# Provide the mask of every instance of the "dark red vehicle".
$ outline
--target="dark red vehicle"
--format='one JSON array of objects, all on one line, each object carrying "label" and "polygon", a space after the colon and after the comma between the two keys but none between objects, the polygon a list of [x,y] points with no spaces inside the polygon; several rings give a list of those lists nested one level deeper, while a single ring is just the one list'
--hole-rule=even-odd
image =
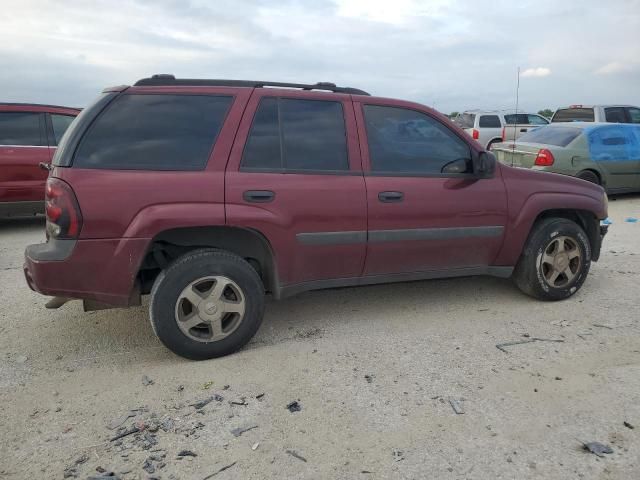
[{"label": "dark red vehicle", "polygon": [[57,145],[68,126],[79,113],[79,109],[49,105],[13,103],[0,103],[0,218],[5,217],[44,213],[44,190],[48,173],[46,168],[41,167],[39,163],[50,164]]},{"label": "dark red vehicle", "polygon": [[606,195],[600,187],[578,179],[500,165],[448,119],[430,108],[410,102],[373,97],[362,91],[326,83],[307,85],[241,81],[176,79],[169,75],[158,75],[129,86],[109,88],[77,118],[57,151],[47,186],[47,243],[27,247],[25,273],[30,288],[55,297],[50,306],[58,306],[71,298],[84,299],[85,309],[139,305],[141,295],[151,293],[150,316],[154,331],[169,349],[192,360],[221,356],[240,348],[256,333],[262,320],[265,293],[279,299],[307,290],[400,281],[472,275],[512,276],[523,291],[542,300],[559,300],[573,295],[585,281],[591,262],[599,257],[607,209]]}]

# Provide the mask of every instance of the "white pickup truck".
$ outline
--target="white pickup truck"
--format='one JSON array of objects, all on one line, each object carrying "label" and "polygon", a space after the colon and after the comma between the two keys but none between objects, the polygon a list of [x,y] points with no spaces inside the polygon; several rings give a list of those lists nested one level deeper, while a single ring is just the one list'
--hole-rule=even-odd
[{"label": "white pickup truck", "polygon": [[513,141],[517,140],[522,134],[526,133],[531,130],[531,129],[550,124],[549,120],[537,114],[517,113],[519,114],[504,114],[505,124],[502,130],[502,142]]}]

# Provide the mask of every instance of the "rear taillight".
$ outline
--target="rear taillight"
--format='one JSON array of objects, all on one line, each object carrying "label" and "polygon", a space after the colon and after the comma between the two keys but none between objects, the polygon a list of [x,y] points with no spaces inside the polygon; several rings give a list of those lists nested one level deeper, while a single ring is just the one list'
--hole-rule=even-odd
[{"label": "rear taillight", "polygon": [[502,129],[501,138],[503,142],[505,141],[506,137],[506,127],[503,127]]},{"label": "rear taillight", "polygon": [[65,182],[59,179],[50,177],[47,181],[45,190],[46,210],[46,229],[48,236],[58,239],[74,239],[78,237],[82,226],[82,217],[76,197],[70,186]]},{"label": "rear taillight", "polygon": [[479,138],[479,131],[477,129],[473,129],[472,132],[472,138],[476,140],[480,139]]},{"label": "rear taillight", "polygon": [[547,149],[540,149],[535,160],[535,165],[540,166],[549,166],[553,165],[555,159],[552,153]]}]

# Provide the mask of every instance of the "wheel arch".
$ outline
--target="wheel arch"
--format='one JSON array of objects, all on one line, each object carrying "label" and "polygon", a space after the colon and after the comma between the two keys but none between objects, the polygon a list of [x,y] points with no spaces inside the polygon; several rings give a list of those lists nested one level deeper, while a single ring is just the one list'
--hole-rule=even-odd
[{"label": "wheel arch", "polygon": [[155,235],[149,244],[142,264],[138,272],[138,277],[141,287],[142,293],[148,293],[159,272],[177,258],[188,252],[202,248],[215,248],[233,253],[247,260],[254,268],[262,280],[266,291],[279,298],[279,285],[275,257],[270,242],[262,233],[256,230],[221,225],[215,226],[181,227],[164,230]]}]

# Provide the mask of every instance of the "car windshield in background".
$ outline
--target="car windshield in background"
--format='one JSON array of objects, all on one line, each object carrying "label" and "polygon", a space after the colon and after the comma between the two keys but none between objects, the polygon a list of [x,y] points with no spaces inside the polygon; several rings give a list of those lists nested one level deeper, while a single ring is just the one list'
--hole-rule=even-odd
[{"label": "car windshield in background", "polygon": [[518,140],[519,143],[534,143],[564,147],[565,147],[581,134],[582,130],[578,128],[566,127],[544,126],[531,131],[521,136]]},{"label": "car windshield in background", "polygon": [[454,121],[459,127],[464,128],[473,128],[475,121],[475,114],[466,113],[462,113],[455,117]]},{"label": "car windshield in background", "polygon": [[558,109],[553,117],[552,122],[570,122],[574,121],[595,122],[594,108],[568,108],[566,109]]}]

